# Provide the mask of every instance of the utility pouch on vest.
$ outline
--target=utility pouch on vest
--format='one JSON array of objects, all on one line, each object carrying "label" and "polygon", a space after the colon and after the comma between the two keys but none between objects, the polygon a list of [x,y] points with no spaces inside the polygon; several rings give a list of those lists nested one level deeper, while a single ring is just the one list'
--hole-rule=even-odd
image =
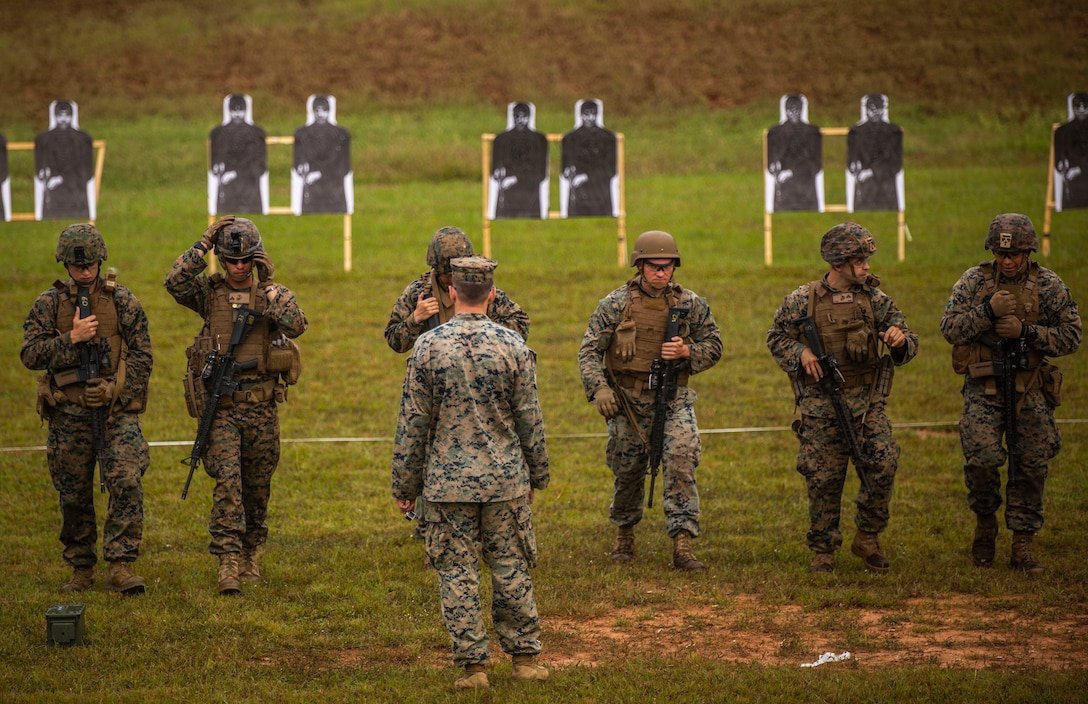
[{"label": "utility pouch on vest", "polygon": [[952,349],[952,365],[953,369],[956,374],[967,374],[970,365],[980,361],[979,352],[979,345],[954,345]]},{"label": "utility pouch on vest", "polygon": [[1061,390],[1063,379],[1063,374],[1057,366],[1047,363],[1043,363],[1041,371],[1041,378],[1043,394],[1048,405],[1053,408],[1061,405]]},{"label": "utility pouch on vest", "polygon": [[296,384],[301,373],[301,352],[299,346],[291,339],[282,334],[279,338],[270,343],[267,359],[266,370],[272,374],[280,373],[285,384],[290,385]]},{"label": "utility pouch on vest", "polygon": [[207,398],[207,391],[202,376],[207,360],[208,355],[214,350],[214,342],[210,336],[197,336],[194,340],[193,344],[186,349],[187,363],[186,373],[183,379],[187,411],[192,418],[201,419]]}]

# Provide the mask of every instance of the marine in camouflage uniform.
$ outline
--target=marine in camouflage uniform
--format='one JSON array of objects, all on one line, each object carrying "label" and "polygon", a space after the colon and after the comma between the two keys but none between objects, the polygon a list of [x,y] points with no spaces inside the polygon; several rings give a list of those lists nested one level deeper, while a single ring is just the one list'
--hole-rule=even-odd
[{"label": "marine in camouflage uniform", "polygon": [[484,313],[494,298],[493,261],[476,256],[452,260],[455,315],[448,323],[420,336],[407,365],[392,461],[392,495],[402,513],[415,509],[417,496],[425,499],[421,508],[426,552],[439,577],[443,621],[452,638],[453,663],[466,669],[456,683],[457,688],[478,689],[489,687],[485,667],[491,655],[479,595],[479,555],[489,565],[492,578],[492,619],[502,650],[513,657],[515,680],[545,680],[549,672],[533,660],[541,651],[540,626],[529,569],[536,566],[537,554],[530,506],[535,491],[546,488],[550,479],[542,415],[537,397],[535,357],[518,334],[494,322]]},{"label": "marine in camouflage uniform", "polygon": [[838,423],[832,401],[818,383],[824,372],[816,355],[809,347],[797,321],[812,315],[825,352],[836,356],[842,376],[842,394],[867,464],[862,469],[872,491],[861,485],[855,498],[857,531],[850,550],[870,568],[886,569],[891,565],[880,548],[877,535],[885,530],[890,518],[889,507],[900,450],[884,408],[895,368],[909,362],[918,353],[918,337],[906,326],[905,317],[891,298],[878,288],[880,279],[869,273],[869,259],[876,249],[872,234],[860,225],[845,222],[830,229],[821,240],[821,256],[831,267],[821,280],[804,284],[785,297],[767,334],[766,343],[777,364],[790,376],[801,418],[792,425],[800,442],[796,468],[805,479],[809,504],[810,526],[806,536],[809,549],[815,554],[809,568],[813,572],[832,572],[841,541],[840,518],[843,492],[851,448]]},{"label": "marine in camouflage uniform", "polygon": [[[228,595],[240,591],[240,581],[259,581],[258,550],[267,540],[268,530],[266,519],[272,478],[280,458],[278,404],[286,399],[286,383],[293,383],[283,365],[282,353],[290,346],[285,338],[294,339],[307,330],[309,324],[292,291],[273,280],[274,268],[255,225],[248,219],[226,216],[212,224],[201,239],[178,257],[163,284],[178,303],[197,312],[205,320],[201,337],[222,354],[233,330],[233,307],[242,304],[261,313],[246,338],[234,353],[240,364],[256,357],[258,367],[237,372],[238,389],[229,397],[224,397],[217,410],[203,461],[206,473],[216,480],[209,524],[209,552],[219,558],[218,590]],[[205,256],[213,248],[226,274],[203,275],[206,265]]]},{"label": "marine in camouflage uniform", "polygon": [[[640,272],[600,301],[589,321],[577,356],[586,396],[607,420],[609,434],[605,458],[615,480],[609,518],[618,529],[611,559],[624,564],[635,557],[634,527],[643,518],[643,504],[656,392],[647,386],[650,366],[656,358],[679,363],[676,396],[669,402],[665,422],[662,464],[663,494],[666,533],[674,541],[673,566],[686,571],[701,571],[705,567],[691,552],[691,541],[700,534],[700,506],[695,474],[701,458],[701,444],[694,410],[695,392],[687,384],[688,376],[712,368],[721,358],[723,347],[720,332],[706,300],[671,279],[681,259],[673,237],[664,231],[648,231],[637,238],[630,262]],[[669,307],[684,309],[678,336],[667,342],[664,338]]]},{"label": "marine in camouflage uniform", "polygon": [[[965,403],[959,424],[969,507],[977,516],[971,556],[977,566],[990,567],[995,557],[998,528],[996,513],[1002,502],[1000,467],[1009,459],[1005,516],[1006,527],[1014,533],[1010,566],[1035,574],[1045,569],[1031,554],[1032,537],[1043,527],[1043,500],[1049,460],[1061,450],[1061,438],[1052,411],[1060,402],[1061,372],[1045,358],[1071,354],[1079,348],[1082,338],[1082,324],[1077,305],[1059,275],[1031,260],[1030,253],[1037,250],[1038,240],[1029,217],[1011,212],[994,217],[983,246],[994,253],[994,259],[969,268],[955,284],[940,323],[942,334],[953,346],[953,368],[965,376],[962,391]],[[1015,364],[1017,406],[1014,410],[1019,451],[1010,456],[1000,442],[1005,431],[1004,374],[1000,374],[1006,356],[994,352],[1012,347]]]},{"label": "marine in camouflage uniform", "polygon": [[[433,235],[427,250],[426,260],[430,269],[406,287],[394,305],[384,332],[385,338],[390,348],[397,353],[409,352],[420,334],[436,325],[448,322],[453,316],[453,305],[448,293],[450,282],[450,259],[474,256],[474,248],[466,235],[460,228],[447,226],[439,229]],[[490,319],[518,333],[523,340],[527,340],[530,322],[527,314],[500,289],[496,289],[495,300],[488,306],[487,314]]]},{"label": "marine in camouflage uniform", "polygon": [[[62,558],[74,570],[71,580],[61,588],[65,592],[78,592],[94,586],[95,576],[97,530],[93,491],[96,459],[110,497],[103,532],[103,557],[110,565],[105,588],[128,594],[143,593],[146,579],[132,574],[130,564],[137,559],[143,533],[143,501],[142,478],[150,463],[148,444],[143,436],[139,416],[145,408],[153,361],[147,316],[132,291],[116,283],[112,270],[103,278],[100,268],[108,256],[105,242],[93,224],[78,224],[65,227],[59,239],[55,257],[66,266],[69,277],[65,284],[59,281],[37,298],[25,322],[21,359],[26,368],[45,371],[38,384],[38,412],[48,423],[47,456],[52,481],[60,496]],[[101,352],[99,379],[79,380],[80,355],[89,353],[92,345]],[[104,416],[104,449],[95,452],[92,427],[93,408]],[[86,296],[91,315],[80,317],[80,302]]]}]

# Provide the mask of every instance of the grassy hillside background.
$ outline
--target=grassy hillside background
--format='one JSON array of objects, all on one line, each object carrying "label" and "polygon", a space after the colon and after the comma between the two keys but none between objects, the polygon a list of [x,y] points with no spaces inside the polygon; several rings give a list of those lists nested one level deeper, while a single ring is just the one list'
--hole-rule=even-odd
[{"label": "grassy hillside background", "polygon": [[[707,297],[726,336],[723,363],[694,379],[705,453],[699,475],[704,531],[695,548],[710,570],[694,578],[672,572],[659,509],[639,527],[640,559],[627,570],[611,566],[603,424],[582,393],[574,354],[595,301],[629,275],[617,266],[614,221],[495,222],[492,231],[498,285],[530,312],[554,483],[533,505],[543,563],[534,575],[554,680],[543,689],[514,688],[506,659],[496,652],[494,697],[527,701],[1083,701],[1088,649],[1088,505],[1088,359],[1083,352],[1057,361],[1066,374],[1062,452],[1052,465],[1040,554],[1049,569],[1042,579],[969,565],[970,532],[955,428],[961,399],[937,323],[955,278],[980,259],[987,224],[996,212],[1025,211],[1042,227],[1050,128],[1065,118],[1065,95],[1088,88],[1088,9],[1078,2],[834,2],[830,0],[461,2],[450,0],[250,2],[0,2],[0,134],[25,142],[48,126],[47,105],[57,97],[77,101],[82,128],[108,144],[98,222],[121,280],[141,298],[150,318],[156,361],[144,430],[154,448],[145,482],[147,529],[138,569],[150,586],[140,600],[87,592],[89,647],[58,651],[44,647],[44,613],[68,574],[59,557],[57,500],[46,471],[45,431],[33,413],[34,376],[17,362],[23,318],[35,296],[63,271],[52,259],[60,222],[0,223],[9,273],[0,291],[0,448],[0,634],[0,691],[5,701],[450,701],[452,677],[434,580],[389,496],[388,466],[404,362],[380,337],[394,298],[425,266],[425,245],[438,226],[460,225],[481,249],[480,134],[504,129],[507,101],[532,100],[542,132],[567,132],[578,98],[601,98],[606,125],[627,138],[627,236],[660,227],[676,234],[684,259],[677,279]],[[763,265],[761,131],[777,121],[779,95],[805,92],[814,124],[845,127],[859,118],[859,97],[874,90],[890,96],[890,116],[906,134],[908,258],[896,261],[894,213],[857,214],[879,241],[873,266],[921,339],[921,355],[897,375],[889,410],[904,450],[885,545],[895,566],[888,575],[871,575],[847,554],[829,581],[807,574],[805,500],[794,462],[789,385],[765,349],[763,337],[782,295],[823,272],[817,241],[843,214],[790,214],[774,218],[774,266]],[[214,594],[214,562],[206,553],[210,481],[199,470],[187,502],[179,499],[194,422],[185,414],[179,377],[198,319],[170,299],[160,285],[175,256],[199,237],[206,223],[206,140],[228,91],[252,94],[255,120],[271,135],[289,135],[305,120],[305,98],[316,91],[337,95],[339,122],[352,133],[356,186],[353,270],[343,272],[339,216],[255,216],[281,280],[296,292],[313,325],[303,338],[304,376],[282,411],[284,457],[274,483],[264,581],[233,601]],[[1052,253],[1047,259],[1084,305],[1088,283],[1084,211],[1055,214]],[[29,152],[10,154],[16,211],[32,210]],[[274,204],[286,204],[290,149],[270,150]],[[824,144],[829,200],[841,199],[842,141]],[[849,663],[801,670],[828,649],[855,654]],[[852,538],[852,477],[844,503],[844,533]]]}]

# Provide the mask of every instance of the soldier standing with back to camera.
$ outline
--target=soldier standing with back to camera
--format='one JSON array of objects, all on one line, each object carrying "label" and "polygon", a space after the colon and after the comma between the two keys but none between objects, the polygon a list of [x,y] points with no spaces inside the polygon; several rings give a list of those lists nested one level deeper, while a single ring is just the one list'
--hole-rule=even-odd
[{"label": "soldier standing with back to camera", "polygon": [[[64,263],[69,277],[66,283],[58,282],[38,297],[24,324],[21,360],[28,369],[45,371],[38,386],[38,413],[48,424],[48,462],[51,479],[61,498],[63,561],[73,567],[72,579],[61,588],[66,593],[83,591],[94,585],[97,532],[94,502],[95,464],[100,464],[101,480],[109,491],[108,513],[103,527],[102,556],[110,565],[105,589],[130,594],[144,593],[147,580],[132,573],[130,565],[137,559],[143,532],[143,501],[142,478],[150,463],[149,446],[143,435],[139,415],[145,409],[153,359],[147,319],[142,306],[129,289],[117,284],[112,269],[103,277],[99,268],[107,256],[106,243],[92,224],[74,224],[61,231],[56,251],[56,261]],[[104,448],[95,450],[94,414],[102,421]],[[88,362],[98,367],[98,378],[87,378]]]},{"label": "soldier standing with back to camera", "polygon": [[[1008,460],[1005,521],[1013,536],[1010,565],[1033,574],[1045,569],[1032,555],[1033,537],[1043,528],[1043,499],[1049,461],[1061,450],[1061,439],[1052,410],[1060,403],[1061,373],[1044,359],[1074,353],[1082,342],[1082,324],[1077,305],[1059,275],[1031,260],[1030,255],[1039,245],[1032,222],[1025,214],[1007,213],[993,218],[983,247],[993,252],[994,259],[969,268],[955,284],[939,326],[946,340],[953,345],[953,368],[963,375],[963,414],[959,424],[969,507],[977,516],[971,552],[974,565],[990,568],[995,557],[998,528],[996,513],[1002,502],[1000,467]],[[1009,416],[1003,391],[1004,372],[1015,374],[1016,409],[1011,409],[1015,432],[1013,440],[1006,433]],[[1012,348],[1012,358],[999,353]]]},{"label": "soldier standing with back to camera", "polygon": [[[840,223],[822,236],[821,256],[831,267],[822,279],[801,286],[787,296],[775,315],[766,342],[777,364],[790,376],[796,403],[803,416],[792,425],[800,443],[796,469],[806,480],[811,525],[807,533],[808,547],[815,555],[808,569],[819,574],[833,571],[836,551],[842,546],[840,519],[843,489],[852,449],[838,421],[832,398],[819,384],[826,372],[799,325],[799,319],[812,316],[825,353],[834,355],[841,375],[841,394],[865,462],[856,468],[865,478],[856,498],[856,533],[850,550],[869,567],[882,570],[890,567],[877,539],[890,520],[889,507],[900,450],[884,407],[890,389],[894,367],[908,363],[918,353],[918,337],[906,326],[905,317],[891,298],[879,289],[879,278],[869,273],[869,260],[877,248],[870,232],[856,223]],[[881,355],[880,342],[887,346],[888,354]]]},{"label": "soldier standing with back to camera", "polygon": [[[309,328],[306,317],[289,288],[273,281],[274,266],[263,246],[260,234],[252,220],[230,216],[215,221],[195,244],[179,256],[163,284],[178,303],[199,313],[205,325],[190,351],[190,374],[194,369],[199,383],[199,369],[209,351],[225,352],[233,331],[235,307],[244,306],[258,313],[252,329],[233,352],[239,363],[257,359],[257,367],[237,374],[238,387],[230,397],[224,397],[216,413],[204,461],[205,472],[216,480],[209,526],[211,537],[209,552],[219,557],[218,590],[224,594],[239,593],[241,581],[259,581],[258,550],[268,537],[267,517],[271,480],[280,459],[278,404],[286,400],[286,386],[297,381],[300,363],[297,346],[291,341]],[[204,257],[213,247],[225,274],[202,275],[207,265]]]},{"label": "soldier standing with back to camera", "polygon": [[[672,280],[681,261],[674,237],[663,231],[649,231],[638,236],[630,261],[639,273],[600,301],[590,318],[578,354],[579,368],[587,397],[607,420],[609,435],[605,457],[615,479],[609,519],[619,529],[610,559],[623,564],[635,557],[634,527],[642,518],[656,392],[647,386],[654,360],[674,361],[679,367],[675,397],[667,403],[662,468],[666,533],[674,541],[673,567],[694,573],[705,568],[692,552],[691,541],[700,535],[700,506],[695,474],[702,453],[694,409],[696,394],[687,384],[688,376],[707,370],[719,362],[723,349],[720,333],[706,300]],[[684,310],[678,335],[665,341],[670,307]]]}]

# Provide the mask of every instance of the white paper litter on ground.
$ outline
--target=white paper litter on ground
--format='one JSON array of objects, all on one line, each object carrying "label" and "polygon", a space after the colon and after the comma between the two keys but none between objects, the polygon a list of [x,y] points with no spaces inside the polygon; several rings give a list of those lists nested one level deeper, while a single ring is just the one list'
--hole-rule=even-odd
[{"label": "white paper litter on ground", "polygon": [[852,657],[851,653],[847,651],[837,655],[830,651],[824,653],[815,661],[811,663],[802,663],[800,667],[815,667],[826,663],[837,662],[848,660]]}]

